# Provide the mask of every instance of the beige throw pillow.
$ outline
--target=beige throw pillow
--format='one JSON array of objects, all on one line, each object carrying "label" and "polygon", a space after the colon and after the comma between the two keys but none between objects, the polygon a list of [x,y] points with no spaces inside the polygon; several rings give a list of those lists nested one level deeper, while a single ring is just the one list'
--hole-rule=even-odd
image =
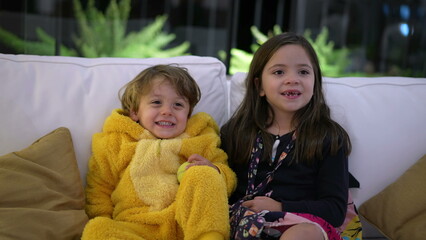
[{"label": "beige throw pillow", "polygon": [[84,209],[84,196],[82,183],[76,161],[71,135],[67,128],[59,128],[44,136],[25,149],[17,152],[13,152],[0,157],[0,239],[79,239],[87,219]]},{"label": "beige throw pillow", "polygon": [[393,183],[388,186],[379,193],[362,204],[359,209],[360,214],[369,222],[375,226],[386,236],[391,239],[405,240],[424,239],[426,235],[426,189],[425,185],[426,181],[426,155],[424,155],[400,177]]}]

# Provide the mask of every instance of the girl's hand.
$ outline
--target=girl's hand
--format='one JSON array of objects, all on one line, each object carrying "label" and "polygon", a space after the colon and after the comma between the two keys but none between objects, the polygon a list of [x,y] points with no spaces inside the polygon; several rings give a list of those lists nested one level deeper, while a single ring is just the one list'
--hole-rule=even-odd
[{"label": "girl's hand", "polygon": [[215,169],[220,173],[219,169],[215,165],[205,158],[197,154],[194,154],[190,156],[187,161],[191,163],[187,166],[187,169],[193,166],[202,165],[209,166]]},{"label": "girl's hand", "polygon": [[259,212],[264,210],[275,211],[282,211],[282,206],[281,202],[279,202],[271,198],[264,196],[256,196],[254,199],[246,201],[242,203],[242,206],[246,207],[256,212]]}]

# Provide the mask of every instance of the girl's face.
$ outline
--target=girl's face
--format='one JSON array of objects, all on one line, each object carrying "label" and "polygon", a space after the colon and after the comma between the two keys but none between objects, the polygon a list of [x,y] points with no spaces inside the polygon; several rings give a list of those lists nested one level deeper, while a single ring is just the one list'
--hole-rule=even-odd
[{"label": "girl's face", "polygon": [[290,45],[285,45],[278,49],[265,66],[262,72],[260,96],[265,96],[267,101],[271,107],[276,117],[281,118],[291,119],[296,111],[307,105],[313,95],[313,93],[315,78],[314,70],[309,57],[302,46],[295,44],[288,44]]},{"label": "girl's face", "polygon": [[186,126],[190,109],[189,101],[184,97],[179,95],[173,86],[162,78],[156,78],[152,83],[151,91],[141,97],[138,112],[131,112],[130,117],[135,121],[139,121],[139,124],[149,131],[158,138],[163,139],[167,139],[177,137],[185,131]]}]

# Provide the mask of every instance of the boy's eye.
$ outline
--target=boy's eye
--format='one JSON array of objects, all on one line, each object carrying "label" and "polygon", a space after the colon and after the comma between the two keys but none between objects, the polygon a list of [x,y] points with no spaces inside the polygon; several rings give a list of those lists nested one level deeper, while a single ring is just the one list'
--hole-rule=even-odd
[{"label": "boy's eye", "polygon": [[184,104],[179,102],[178,102],[174,104],[176,105],[174,106],[180,107],[184,107]]}]

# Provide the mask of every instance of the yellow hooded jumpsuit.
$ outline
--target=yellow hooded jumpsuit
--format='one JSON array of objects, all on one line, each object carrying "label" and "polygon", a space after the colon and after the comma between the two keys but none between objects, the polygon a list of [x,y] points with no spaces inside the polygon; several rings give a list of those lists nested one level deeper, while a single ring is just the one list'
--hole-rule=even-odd
[{"label": "yellow hooded jumpsuit", "polygon": [[[225,239],[229,239],[228,198],[236,186],[236,176],[227,164],[227,156],[224,151],[220,149],[220,138],[218,134],[218,127],[213,118],[205,113],[197,113],[189,119],[185,132],[176,138],[172,139],[157,139],[147,130],[123,114],[122,110],[116,109],[106,120],[101,133],[94,134],[92,145],[93,154],[89,162],[89,171],[87,176],[86,197],[86,212],[91,219],[86,226],[81,239],[148,239],[187,240],[198,239],[203,233],[216,232],[222,235]],[[215,164],[219,168],[220,173],[212,167],[204,166],[193,166],[186,171],[179,185],[176,174],[179,166],[191,155],[197,153]]]}]

